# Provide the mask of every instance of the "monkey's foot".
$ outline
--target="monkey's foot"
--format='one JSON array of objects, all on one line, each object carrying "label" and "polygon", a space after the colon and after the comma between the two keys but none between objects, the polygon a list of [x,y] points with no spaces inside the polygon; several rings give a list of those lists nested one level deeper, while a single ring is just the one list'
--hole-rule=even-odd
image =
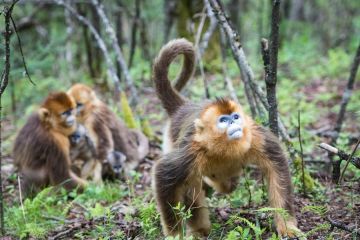
[{"label": "monkey's foot", "polygon": [[277,231],[280,236],[284,237],[288,237],[292,238],[297,237],[302,237],[299,239],[307,239],[305,238],[301,238],[305,236],[304,235],[301,231],[301,230],[297,228],[296,223],[293,221],[281,221],[277,223]]},{"label": "monkey's foot", "polygon": [[186,234],[189,236],[195,236],[193,237],[198,238],[200,239],[205,238],[205,240],[208,235],[209,235],[211,230],[210,227],[201,227],[203,228],[192,229]]}]

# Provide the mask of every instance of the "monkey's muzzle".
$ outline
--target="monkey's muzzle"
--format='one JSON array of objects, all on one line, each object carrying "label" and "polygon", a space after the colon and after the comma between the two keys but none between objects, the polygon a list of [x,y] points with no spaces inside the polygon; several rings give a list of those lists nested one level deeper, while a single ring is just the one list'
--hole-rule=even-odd
[{"label": "monkey's muzzle", "polygon": [[239,126],[237,126],[231,127],[231,125],[228,129],[228,137],[230,140],[237,139],[241,138],[243,136],[243,132],[241,127]]}]

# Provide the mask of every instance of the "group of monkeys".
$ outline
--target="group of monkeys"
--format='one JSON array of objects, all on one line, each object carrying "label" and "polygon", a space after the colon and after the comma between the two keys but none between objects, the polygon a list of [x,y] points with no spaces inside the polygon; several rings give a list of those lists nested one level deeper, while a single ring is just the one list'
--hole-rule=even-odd
[{"label": "group of monkeys", "polygon": [[101,183],[104,178],[119,178],[120,173],[129,174],[149,152],[149,142],[145,135],[137,130],[127,128],[122,120],[115,115],[104,102],[99,99],[91,88],[82,84],[75,84],[66,92],[58,92],[50,93],[37,111],[30,116],[23,128],[19,131],[14,144],[13,152],[14,162],[21,177],[20,187],[26,196],[31,196],[48,186],[62,186],[69,190],[77,188],[81,190],[87,185],[89,179],[96,183]]},{"label": "group of monkeys", "polygon": [[[270,206],[287,210],[287,216],[275,211],[275,226],[280,236],[296,237],[300,231],[297,227],[293,203],[293,193],[290,174],[287,160],[278,140],[269,130],[257,124],[250,116],[246,115],[239,103],[227,98],[218,98],[214,101],[206,100],[200,103],[194,103],[179,94],[193,74],[195,67],[195,51],[192,43],[185,39],[175,39],[164,45],[153,64],[153,78],[157,95],[169,117],[164,129],[163,156],[155,162],[152,172],[152,185],[158,208],[160,212],[163,231],[165,236],[175,236],[181,234],[185,226],[181,214],[173,209],[179,203],[192,213],[190,218],[186,219],[187,235],[194,235],[198,237],[206,237],[210,232],[211,226],[205,194],[205,188],[212,187],[219,193],[229,193],[236,189],[243,168],[250,163],[258,166],[267,180]],[[135,168],[139,160],[145,156],[148,151],[148,143],[143,134],[127,129],[124,125],[105,104],[98,99],[92,89],[76,83],[67,93],[62,92],[50,94],[36,114],[32,115],[15,140],[14,156],[15,162],[23,176],[24,185],[40,187],[46,185],[56,185],[61,183],[68,188],[86,186],[86,180],[89,176],[96,182],[100,182],[105,173],[117,173],[119,168],[124,168],[125,172]],[[181,71],[173,86],[168,79],[169,66],[178,55],[184,55]],[[71,167],[78,159],[83,161],[77,174]]]}]

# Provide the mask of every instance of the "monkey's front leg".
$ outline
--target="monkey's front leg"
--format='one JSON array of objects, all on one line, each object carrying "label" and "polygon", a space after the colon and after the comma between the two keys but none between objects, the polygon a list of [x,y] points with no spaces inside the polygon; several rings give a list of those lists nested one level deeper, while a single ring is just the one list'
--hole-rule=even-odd
[{"label": "monkey's front leg", "polygon": [[288,212],[285,214],[278,212],[275,213],[275,221],[277,232],[282,236],[294,237],[299,235],[297,234],[302,232],[297,228],[297,222],[295,218],[293,203],[293,196],[290,176],[288,167],[287,162],[279,163],[275,163],[268,160],[263,164],[262,169],[266,177],[268,184],[268,191],[269,199],[271,207],[284,209]]},{"label": "monkey's front leg", "polygon": [[190,228],[187,233],[187,235],[193,235],[199,237],[203,237],[209,235],[211,229],[211,225],[209,216],[209,212],[205,197],[205,192],[202,188],[202,183],[200,178],[197,180],[193,178],[194,183],[194,187],[187,190],[185,198],[185,202],[186,208],[189,208],[192,214],[190,218],[187,222]]}]

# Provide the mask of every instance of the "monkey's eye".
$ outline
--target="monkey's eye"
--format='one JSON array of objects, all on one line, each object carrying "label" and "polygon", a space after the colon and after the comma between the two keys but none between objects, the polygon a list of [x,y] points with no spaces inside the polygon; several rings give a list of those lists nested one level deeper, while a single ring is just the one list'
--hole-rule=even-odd
[{"label": "monkey's eye", "polygon": [[76,107],[78,108],[82,108],[84,104],[77,102],[77,106]]},{"label": "monkey's eye", "polygon": [[70,109],[66,111],[62,113],[61,112],[61,116],[66,117],[71,115],[72,113],[72,109]]},{"label": "monkey's eye", "polygon": [[241,117],[240,116],[238,113],[234,113],[236,114],[233,114],[232,118],[235,120],[237,120]]},{"label": "monkey's eye", "polygon": [[220,123],[224,123],[228,122],[228,118],[224,116],[222,117],[220,117],[219,121]]}]

